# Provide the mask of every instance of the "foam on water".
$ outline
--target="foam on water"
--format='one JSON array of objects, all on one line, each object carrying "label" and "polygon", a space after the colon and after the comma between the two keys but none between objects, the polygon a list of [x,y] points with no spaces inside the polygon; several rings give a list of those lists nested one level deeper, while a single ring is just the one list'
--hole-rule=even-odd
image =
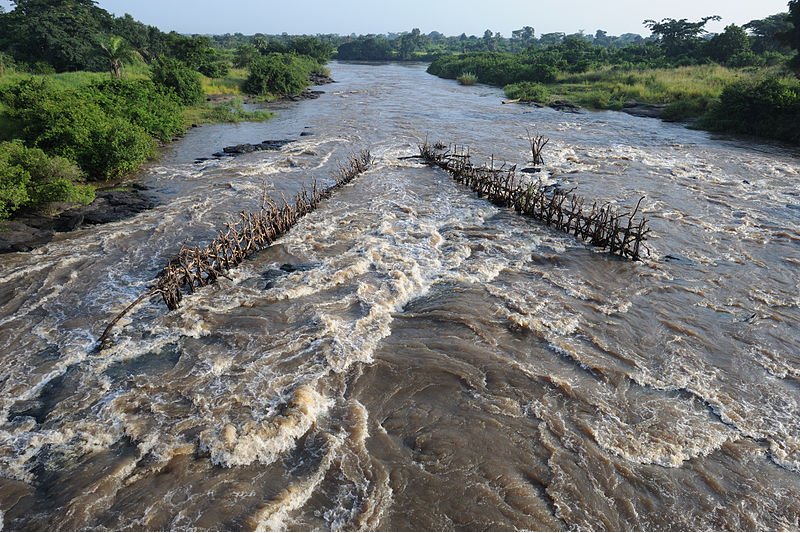
[{"label": "foam on water", "polygon": [[[797,527],[800,461],[797,340],[800,300],[796,179],[800,170],[791,154],[780,149],[751,150],[673,125],[611,113],[573,115],[500,104],[501,91],[490,88],[466,89],[425,75],[420,66],[339,65],[345,77],[333,95],[296,105],[284,118],[234,131],[232,143],[295,136],[302,126],[315,133],[279,149],[200,163],[183,163],[225,145],[217,127],[193,129],[175,160],[150,167],[144,178],[161,205],[132,219],[59,237],[33,253],[5,255],[1,271],[0,328],[4,370],[0,376],[0,476],[25,490],[0,492],[0,524],[17,529],[621,529],[791,529]],[[525,127],[550,137],[542,172],[530,176],[629,211],[643,195],[642,213],[651,219],[650,254],[644,263],[619,261],[558,232],[479,199],[438,171],[406,158],[423,138],[472,144],[474,152],[522,166],[530,156]],[[181,245],[203,245],[240,210],[258,209],[263,193],[289,197],[316,178],[325,185],[350,151],[369,146],[377,163],[271,246],[216,283],[186,296],[180,309],[168,313],[157,300],[144,304],[117,326],[114,347],[93,353],[96,338],[109,319],[139,295]]]}]

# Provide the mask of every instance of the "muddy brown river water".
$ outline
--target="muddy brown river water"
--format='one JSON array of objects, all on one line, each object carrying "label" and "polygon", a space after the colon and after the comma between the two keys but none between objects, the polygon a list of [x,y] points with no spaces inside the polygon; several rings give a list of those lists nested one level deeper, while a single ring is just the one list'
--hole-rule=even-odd
[{"label": "muddy brown river water", "polygon": [[[193,130],[142,176],[161,205],[129,220],[62,235],[37,251],[0,256],[0,520],[9,530],[410,530],[706,530],[798,530],[800,514],[800,163],[793,149],[751,140],[719,138],[678,125],[611,112],[573,114],[502,103],[501,90],[483,86],[466,87],[425,74],[425,65],[332,64],[334,83],[320,99],[285,105],[266,123],[209,126]],[[482,156],[524,165],[529,154],[526,129],[549,137],[543,179],[628,210],[644,195],[643,209],[652,227],[649,256],[642,263],[619,260],[507,209],[496,208],[438,171],[407,158],[425,138],[471,145],[474,162]],[[258,253],[220,282],[185,298],[181,309],[169,313],[158,301],[142,306],[120,323],[111,348],[97,352],[94,344],[108,321],[146,288],[181,244],[204,245],[239,211],[257,209],[263,188],[288,196],[315,178],[325,183],[350,152],[370,148],[376,164],[266,250]],[[195,163],[228,144],[297,138],[281,150]]]}]

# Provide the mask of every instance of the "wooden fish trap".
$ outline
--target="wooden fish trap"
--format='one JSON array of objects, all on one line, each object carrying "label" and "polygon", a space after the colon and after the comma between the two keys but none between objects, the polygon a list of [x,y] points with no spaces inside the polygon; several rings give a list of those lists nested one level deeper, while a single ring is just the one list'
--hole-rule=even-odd
[{"label": "wooden fish trap", "polygon": [[607,249],[612,254],[632,260],[639,260],[649,231],[646,218],[636,216],[644,198],[640,198],[632,213],[620,213],[609,204],[600,204],[593,202],[590,207],[585,199],[575,194],[573,189],[567,191],[544,186],[540,180],[533,182],[516,174],[516,166],[508,167],[504,164],[497,169],[492,156],[490,165],[475,166],[471,163],[469,149],[462,146],[453,145],[449,147],[440,143],[431,144],[426,141],[419,148],[421,160],[446,170],[457,182],[467,186],[496,205],[513,208],[517,213],[524,214],[576,237],[593,246]]},{"label": "wooden fish trap", "polygon": [[351,155],[347,163],[338,170],[335,185],[320,189],[315,181],[310,189],[302,188],[290,202],[284,197],[281,205],[265,194],[259,212],[241,212],[236,221],[225,224],[225,228],[207,246],[191,247],[183,246],[158,275],[152,287],[129,305],[110,322],[99,339],[98,346],[102,348],[115,324],[141,302],[160,295],[169,310],[175,310],[180,306],[184,292],[193,293],[198,289],[213,283],[220,277],[227,277],[226,273],[239,265],[252,253],[267,248],[278,238],[284,234],[301,218],[316,209],[320,201],[330,197],[334,192],[368,169],[372,161],[370,152],[366,150],[359,153]]}]

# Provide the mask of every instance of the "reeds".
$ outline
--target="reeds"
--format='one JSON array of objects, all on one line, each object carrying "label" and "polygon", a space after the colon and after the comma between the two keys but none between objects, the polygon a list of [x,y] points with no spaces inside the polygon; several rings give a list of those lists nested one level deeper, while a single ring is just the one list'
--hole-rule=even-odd
[{"label": "reeds", "polygon": [[241,212],[236,222],[229,222],[208,245],[199,247],[182,247],[158,275],[152,287],[128,306],[109,323],[98,341],[100,348],[104,345],[114,325],[139,303],[157,295],[161,297],[168,309],[173,310],[180,306],[184,292],[193,293],[198,289],[211,284],[244,261],[248,256],[271,245],[274,240],[284,234],[301,218],[316,209],[320,201],[330,197],[333,193],[367,170],[372,161],[369,151],[365,150],[359,153],[351,155],[346,165],[338,169],[335,185],[320,190],[315,181],[310,190],[303,188],[290,202],[284,198],[281,205],[265,194],[260,211],[253,213]]},{"label": "reeds", "polygon": [[471,163],[469,151],[466,147],[454,146],[447,147],[441,143],[431,145],[427,141],[419,147],[421,158],[429,164],[435,165],[450,173],[456,181],[469,187],[479,195],[500,206],[513,208],[519,213],[532,217],[597,247],[606,248],[611,254],[638,261],[648,234],[647,219],[636,217],[644,197],[639,200],[632,213],[618,213],[611,205],[594,202],[589,206],[587,201],[574,193],[574,189],[567,191],[546,187],[540,181],[534,182],[516,176],[516,166],[495,168],[493,157],[490,165],[475,166]]}]

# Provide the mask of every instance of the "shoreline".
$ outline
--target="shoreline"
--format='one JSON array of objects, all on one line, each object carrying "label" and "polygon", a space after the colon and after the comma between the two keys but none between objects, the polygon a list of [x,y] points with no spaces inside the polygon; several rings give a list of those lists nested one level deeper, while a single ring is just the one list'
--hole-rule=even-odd
[{"label": "shoreline", "polygon": [[[56,235],[90,227],[124,220],[160,205],[153,196],[148,194],[149,187],[140,184],[140,176],[148,165],[160,160],[166,148],[179,141],[192,129],[206,125],[226,123],[221,121],[202,124],[188,124],[184,134],[158,147],[157,155],[140,168],[116,180],[104,182],[96,189],[96,199],[87,205],[80,205],[57,203],[32,209],[19,210],[8,220],[0,221],[0,255],[9,253],[30,252],[52,241]],[[208,155],[208,159],[234,156],[252,151],[275,149],[298,139],[285,139],[277,141],[265,141],[261,144],[229,146]],[[299,95],[283,97],[272,102],[295,102],[319,98],[324,92],[312,88],[336,82],[331,77],[312,77],[312,85]],[[232,100],[234,95],[206,95],[206,101],[218,104]],[[263,103],[248,97],[247,102],[255,104]],[[258,147],[250,150],[244,146]]]}]

